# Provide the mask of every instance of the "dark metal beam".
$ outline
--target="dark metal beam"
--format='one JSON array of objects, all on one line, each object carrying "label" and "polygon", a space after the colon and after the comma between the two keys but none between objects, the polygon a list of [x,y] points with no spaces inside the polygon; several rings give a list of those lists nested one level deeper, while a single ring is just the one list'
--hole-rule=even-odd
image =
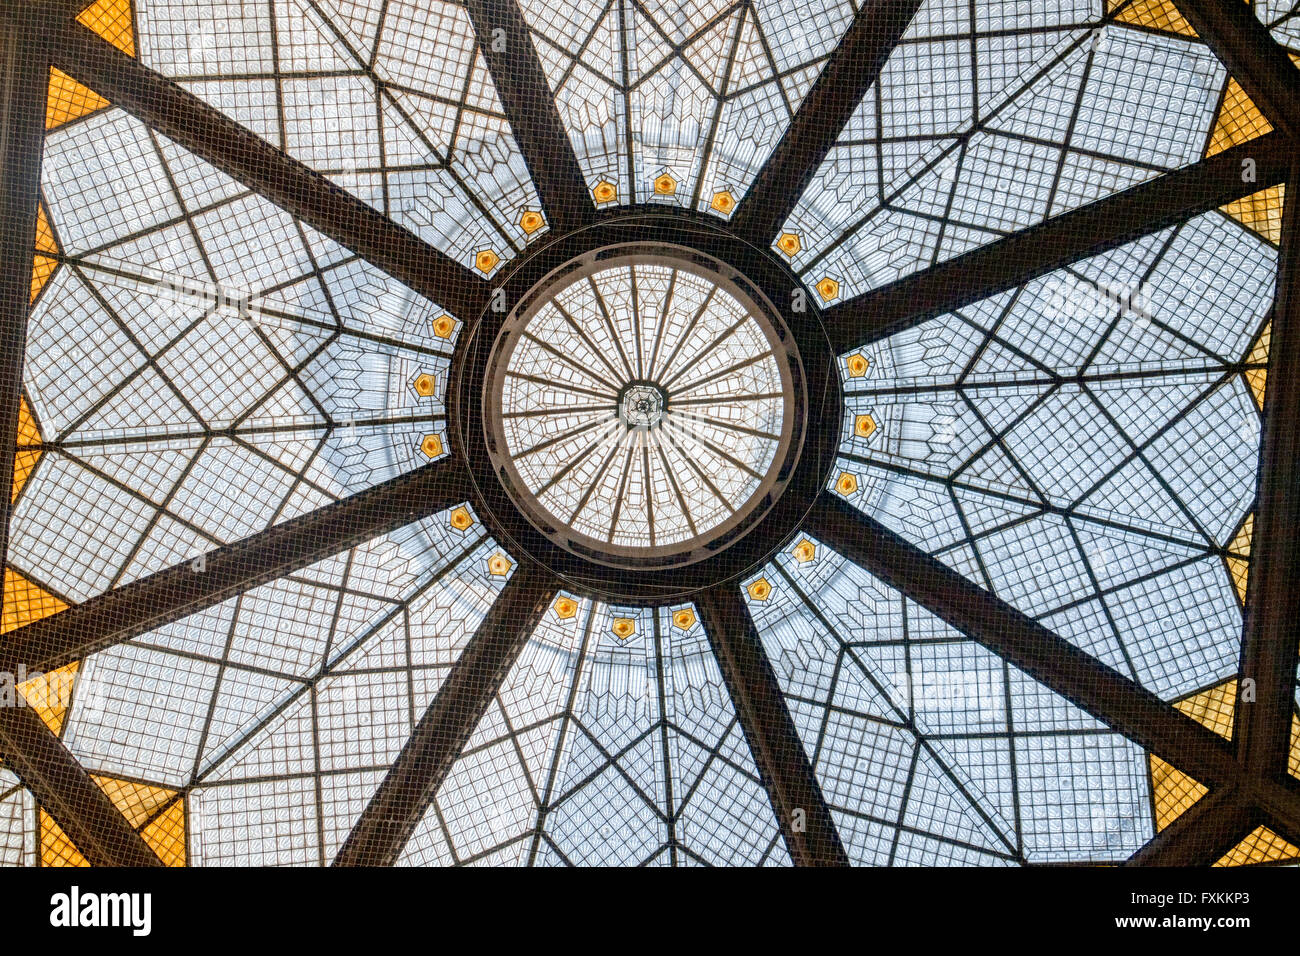
[{"label": "dark metal beam", "polygon": [[1250,6],[1240,0],[1173,0],[1177,9],[1209,45],[1269,121],[1293,140],[1300,140],[1300,75],[1284,48],[1276,42]]},{"label": "dark metal beam", "polygon": [[[0,193],[0,493],[4,511],[0,517],[0,582],[5,570],[18,419],[21,401],[27,321],[29,311],[49,73],[49,57],[39,20],[40,8],[33,5],[10,11],[0,22]],[[160,866],[160,861],[39,716],[24,700],[0,701],[0,756],[92,865]],[[5,668],[11,683],[22,680],[17,668]]]},{"label": "dark metal beam", "polygon": [[1249,800],[1264,816],[1263,822],[1279,835],[1296,845],[1300,845],[1300,780],[1284,773],[1281,777],[1253,778],[1247,776],[1242,779],[1241,786],[1249,791]]},{"label": "dark metal beam", "polygon": [[847,866],[849,862],[830,812],[746,604],[735,584],[723,584],[697,594],[695,603],[768,795],[787,847],[796,866]]},{"label": "dark metal beam", "polygon": [[47,25],[55,65],[97,93],[301,220],[360,255],[380,269],[467,321],[477,316],[486,303],[490,288],[486,281],[313,170],[267,143],[226,115],[124,53],[79,23],[55,21]]},{"label": "dark metal beam", "polygon": [[[838,354],[863,346],[905,328],[1014,287],[1066,265],[1114,248],[1286,180],[1295,150],[1282,134],[1276,132],[1057,216],[825,310],[823,322]],[[1246,160],[1255,172],[1250,182],[1243,181]]]},{"label": "dark metal beam", "polygon": [[74,19],[79,16],[95,2],[95,0],[28,0],[34,5],[43,2],[48,9],[48,16],[56,16],[60,15]]},{"label": "dark metal beam", "polygon": [[1247,776],[1227,787],[1215,790],[1200,800],[1151,840],[1128,861],[1130,865],[1163,866],[1211,865],[1219,860],[1259,826],[1263,825],[1293,844],[1300,844],[1300,787],[1293,778],[1251,778]]},{"label": "dark metal beam", "polygon": [[1232,749],[1227,741],[1095,658],[1081,650],[836,496],[824,492],[809,515],[808,532],[948,623],[1135,742],[1212,788],[1235,781],[1239,769]]},{"label": "dark metal beam", "polygon": [[203,609],[467,499],[470,485],[463,464],[444,458],[200,557],[138,580],[10,632],[0,644],[0,671],[49,671]]},{"label": "dark metal beam", "polygon": [[592,222],[596,211],[584,177],[532,42],[525,20],[516,0],[467,0],[466,8],[473,23],[489,70],[551,227],[567,231]]},{"label": "dark metal beam", "polygon": [[557,591],[557,579],[531,561],[519,564],[474,634],[369,803],[353,827],[335,859],[334,866],[391,866],[396,862],[409,837],[419,823]]},{"label": "dark metal beam", "polygon": [[26,335],[30,303],[49,74],[48,52],[39,31],[25,21],[4,19],[0,21],[0,171],[0,304],[0,522],[0,584],[3,579],[7,547],[18,424],[22,394]]},{"label": "dark metal beam", "polygon": [[[1300,658],[1300,513],[1300,201],[1285,203],[1264,402],[1251,559],[1245,607],[1239,677],[1254,681],[1253,700],[1246,700],[1239,682],[1233,737],[1246,770],[1255,776],[1286,775],[1290,750],[1296,674]],[[1300,160],[1287,183],[1300,193]]]},{"label": "dark metal beam", "polygon": [[1230,786],[1221,788],[1203,796],[1132,855],[1125,865],[1132,866],[1185,867],[1208,866],[1216,862],[1232,849],[1258,825],[1258,811],[1251,807],[1237,788]]},{"label": "dark metal beam", "polygon": [[783,137],[772,152],[739,205],[732,220],[733,229],[746,240],[762,246],[770,244],[795,207],[806,188],[860,102],[878,76],[918,8],[921,0],[868,0],[860,8],[854,20],[797,111]]},{"label": "dark metal beam", "polygon": [[7,704],[0,706],[0,751],[6,766],[16,774],[33,794],[37,802],[54,820],[92,866],[156,867],[163,864],[67,749],[32,708],[24,702],[15,706]]}]

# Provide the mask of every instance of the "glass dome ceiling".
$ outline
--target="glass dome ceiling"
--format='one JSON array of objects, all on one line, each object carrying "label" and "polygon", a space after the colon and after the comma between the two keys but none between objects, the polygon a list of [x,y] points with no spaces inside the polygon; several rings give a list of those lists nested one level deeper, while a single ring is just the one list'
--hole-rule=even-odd
[{"label": "glass dome ceiling", "polygon": [[[9,865],[652,864],[790,865],[1245,864],[1300,859],[1296,492],[1297,219],[1284,205],[1300,131],[1300,16],[1274,0],[1225,8],[1208,0],[601,1],[95,0],[46,25],[50,51],[17,58],[34,82],[4,91],[16,129],[1,159],[28,205],[4,205],[13,368],[12,471],[0,667],[19,706],[0,706],[0,860]],[[632,241],[684,251],[586,267],[605,247]],[[638,566],[638,554],[697,544],[683,567]],[[502,391],[487,395],[500,342]]]},{"label": "glass dome ceiling", "polygon": [[522,490],[556,522],[597,544],[634,557],[649,548],[663,553],[682,541],[718,535],[720,527],[740,516],[766,488],[779,445],[790,442],[784,405],[793,385],[773,354],[777,333],[732,294],[704,277],[673,265],[643,261],[604,268],[569,283],[528,318],[506,360],[499,406],[505,454]]}]

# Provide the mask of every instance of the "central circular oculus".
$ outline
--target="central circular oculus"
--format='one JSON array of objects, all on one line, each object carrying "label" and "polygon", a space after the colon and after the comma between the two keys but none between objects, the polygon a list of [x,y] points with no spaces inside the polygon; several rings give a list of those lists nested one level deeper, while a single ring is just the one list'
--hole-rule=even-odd
[{"label": "central circular oculus", "polygon": [[666,394],[663,389],[652,383],[638,383],[628,384],[624,389],[618,407],[620,418],[624,424],[631,427],[651,428],[663,422],[667,401]]},{"label": "central circular oculus", "polygon": [[493,369],[485,383],[490,452],[512,497],[532,523],[565,546],[589,558],[634,565],[642,558],[661,566],[676,557],[686,560],[769,506],[791,439],[794,400],[788,347],[774,324],[780,321],[735,283],[691,261],[636,255],[605,260],[565,272],[502,328]]}]

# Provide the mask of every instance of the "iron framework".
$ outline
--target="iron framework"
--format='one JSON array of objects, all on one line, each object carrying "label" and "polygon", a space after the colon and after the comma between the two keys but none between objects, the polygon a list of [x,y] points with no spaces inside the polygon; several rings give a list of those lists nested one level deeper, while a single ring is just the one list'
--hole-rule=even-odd
[{"label": "iron framework", "polygon": [[[1260,459],[1257,515],[1240,671],[1258,690],[1254,703],[1238,700],[1233,740],[1229,743],[824,490],[827,462],[824,447],[810,476],[800,479],[802,505],[752,558],[759,561],[800,526],[1117,731],[1209,786],[1212,792],[1133,857],[1132,863],[1210,863],[1259,822],[1300,843],[1300,784],[1287,773],[1300,603],[1300,446],[1300,207],[1289,203],[1285,215]],[[39,4],[9,4],[0,54],[0,165],[7,171],[0,201],[0,357],[0,488],[11,482],[41,149],[45,69],[53,64],[149,125],[416,290],[466,317],[482,314],[493,289],[489,283],[71,19],[68,11],[38,26],[25,19],[51,10]],[[1245,5],[1204,0],[1176,2],[1277,127],[1275,133],[1057,217],[830,309],[822,317],[831,356],[1280,182],[1295,183],[1300,76]],[[189,562],[15,631],[0,649],[4,668],[54,668],[234,595],[463,499],[490,515],[499,506],[475,446],[460,440],[449,458],[212,553],[200,573]],[[576,570],[532,560],[528,543],[514,575],[344,844],[338,864],[393,863],[552,595]],[[789,848],[798,864],[844,864],[843,848],[741,597],[734,555],[696,601]],[[738,244],[768,245],[919,6],[914,0],[870,0],[737,211],[730,231],[688,225],[695,246],[734,262]],[[587,228],[619,230],[616,218],[594,208],[514,0],[472,0],[468,9],[481,34],[502,30],[506,42],[485,56],[555,237],[546,247],[553,257],[590,243]],[[53,734],[26,709],[0,718],[0,752],[92,862],[131,865],[156,862]],[[809,368],[810,388],[823,389],[832,410],[842,401],[833,368],[820,359]],[[456,371],[470,405],[477,371],[461,357]],[[1244,157],[1258,162],[1258,179],[1245,184],[1237,173]],[[807,811],[807,829],[789,827],[794,809]],[[766,253],[754,253],[745,263],[762,272]]]}]

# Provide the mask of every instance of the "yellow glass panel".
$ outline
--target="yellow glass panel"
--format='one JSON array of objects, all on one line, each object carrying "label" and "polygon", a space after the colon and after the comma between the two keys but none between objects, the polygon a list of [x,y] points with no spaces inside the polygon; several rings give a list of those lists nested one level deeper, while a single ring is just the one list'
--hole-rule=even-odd
[{"label": "yellow glass panel", "polygon": [[1292,777],[1300,777],[1300,717],[1291,717],[1291,756],[1287,761],[1287,770],[1291,771]]},{"label": "yellow glass panel", "polygon": [[50,225],[44,203],[40,203],[38,210],[35,248],[38,254],[34,258],[30,298],[33,302],[58,267],[58,261],[52,257],[58,254],[59,250]]},{"label": "yellow glass panel", "polygon": [[54,671],[34,677],[17,686],[29,704],[56,735],[60,732],[69,705],[79,662],[74,662]]},{"label": "yellow glass panel", "polygon": [[1241,527],[1228,546],[1229,553],[1224,559],[1240,600],[1244,606],[1249,573],[1249,558],[1253,533],[1253,512],[1244,519]]},{"label": "yellow glass panel", "polygon": [[1156,830],[1162,830],[1208,792],[1207,788],[1186,774],[1152,754],[1149,760],[1155,816]]},{"label": "yellow glass panel", "polygon": [[58,264],[57,260],[38,254],[33,258],[33,270],[29,301],[34,302],[37,297],[57,268]]},{"label": "yellow glass panel", "polygon": [[15,459],[11,501],[16,499],[40,456],[39,448],[33,449],[29,446],[38,446],[41,441],[40,432],[29,407],[24,398],[20,404],[16,443],[19,449],[16,453]]},{"label": "yellow glass panel", "polygon": [[1289,756],[1288,767],[1289,771],[1292,776],[1300,777],[1300,718],[1293,716],[1292,727],[1291,748]]},{"label": "yellow glass panel", "polygon": [[1234,678],[1177,702],[1174,706],[1188,716],[1227,739],[1231,739],[1233,714],[1235,704],[1237,680]]},{"label": "yellow glass panel", "polygon": [[[61,71],[51,68],[47,105],[46,128],[51,129],[109,105],[107,100]],[[80,14],[78,21],[130,56],[135,56],[131,6],[129,0],[98,0]]]},{"label": "yellow glass panel", "polygon": [[8,568],[4,576],[4,599],[2,620],[0,624],[0,633],[4,633],[63,610],[67,607],[66,603],[31,582],[14,569]]},{"label": "yellow glass panel", "polygon": [[1247,590],[1249,570],[1249,564],[1246,560],[1228,555],[1225,560],[1231,579],[1238,595],[1239,601],[1244,605]]},{"label": "yellow glass panel", "polygon": [[49,130],[103,108],[109,105],[108,101],[56,68],[51,67],[47,103],[46,128]]},{"label": "yellow glass panel", "polygon": [[20,446],[39,444],[41,440],[40,431],[28,405],[24,398],[20,405],[20,412],[17,431],[17,442]]},{"label": "yellow glass panel", "polygon": [[11,499],[16,498],[35,466],[41,454],[39,450],[26,450],[16,452],[14,470],[14,478]]},{"label": "yellow glass panel", "polygon": [[[1262,114],[1234,77],[1229,78],[1205,154],[1210,157],[1232,146],[1247,142],[1272,130],[1272,125]],[[1222,211],[1275,244],[1280,242],[1282,209],[1284,198],[1284,185],[1271,187],[1222,207]],[[1290,54],[1293,61],[1300,67],[1300,55]]]},{"label": "yellow glass panel", "polygon": [[1267,377],[1266,367],[1268,360],[1271,341],[1271,323],[1266,325],[1245,361],[1248,366],[1259,366],[1255,368],[1248,368],[1245,374],[1257,407],[1262,410],[1264,399],[1264,394]]},{"label": "yellow glass panel", "polygon": [[1280,240],[1282,214],[1285,192],[1285,184],[1279,184],[1220,207],[1221,211],[1233,218],[1274,244],[1278,244]]},{"label": "yellow glass panel", "polygon": [[185,842],[185,811],[183,798],[177,799],[140,831],[141,836],[145,842],[159,857],[167,867],[182,867],[186,865]]},{"label": "yellow glass panel", "polygon": [[164,788],[121,780],[107,776],[92,775],[92,779],[104,790],[118,810],[125,816],[132,827],[138,829],[149,821],[155,814],[157,810],[176,797],[176,792]]},{"label": "yellow glass panel", "polygon": [[79,850],[75,847],[55,821],[42,809],[40,813],[40,842],[41,846],[40,865],[47,867],[89,867],[89,863]]},{"label": "yellow glass panel", "polygon": [[1232,709],[1236,703],[1236,677],[1208,689],[1179,701],[1174,706],[1197,722],[1229,740],[1232,740]]},{"label": "yellow glass panel", "polygon": [[[1192,27],[1181,15],[1171,0],[1136,0],[1116,16],[1116,22],[1132,24],[1190,37],[1197,35]],[[1109,14],[1122,5],[1124,0],[1108,0],[1106,9]]]},{"label": "yellow glass panel", "polygon": [[1266,384],[1267,374],[1266,368],[1247,369],[1245,376],[1247,383],[1250,388],[1255,401],[1258,408],[1262,409],[1264,392]]},{"label": "yellow glass panel", "polygon": [[83,11],[78,18],[78,22],[92,30],[116,46],[123,52],[131,56],[135,56],[130,0],[98,0]]},{"label": "yellow glass panel", "polygon": [[1265,827],[1260,826],[1214,865],[1218,867],[1239,866],[1254,863],[1272,862],[1300,858],[1300,849],[1291,844]]},{"label": "yellow glass panel", "polygon": [[[1154,755],[1149,755],[1149,766],[1157,829],[1163,829],[1209,791],[1193,778]],[[1174,705],[1177,709],[1225,738],[1231,739],[1232,719],[1236,696],[1236,679],[1231,679],[1207,690],[1178,701]]]},{"label": "yellow glass panel", "polygon": [[[185,846],[185,800],[173,790],[100,776],[92,776],[133,828],[137,829],[144,841],[167,866],[180,867],[186,865]],[[41,866],[89,866],[88,862],[53,819],[43,809],[40,813],[41,839]]]},{"label": "yellow glass panel", "polygon": [[55,240],[44,203],[42,202],[38,205],[36,239],[36,251],[53,255],[59,253],[59,248]]},{"label": "yellow glass panel", "polygon": [[[1157,829],[1163,829],[1207,792],[1206,788],[1176,768],[1152,754],[1149,761]],[[1227,739],[1231,739],[1238,681],[1234,678],[1175,703],[1176,708]],[[1286,856],[1270,855],[1285,852],[1278,847],[1287,847],[1297,857],[1300,852],[1262,827],[1216,864],[1221,866],[1238,865],[1290,858]],[[1289,771],[1300,778],[1300,718],[1293,717]],[[1253,527],[1253,515],[1246,520],[1231,548],[1236,551],[1240,542],[1245,538],[1245,550],[1249,551],[1249,535]]]},{"label": "yellow glass panel", "polygon": [[1234,77],[1229,77],[1221,106],[1206,151],[1206,156],[1212,156],[1232,146],[1246,142],[1271,131],[1273,126],[1262,114]]},{"label": "yellow glass panel", "polygon": [[1246,359],[1247,364],[1267,364],[1271,340],[1271,322],[1266,324]]}]

